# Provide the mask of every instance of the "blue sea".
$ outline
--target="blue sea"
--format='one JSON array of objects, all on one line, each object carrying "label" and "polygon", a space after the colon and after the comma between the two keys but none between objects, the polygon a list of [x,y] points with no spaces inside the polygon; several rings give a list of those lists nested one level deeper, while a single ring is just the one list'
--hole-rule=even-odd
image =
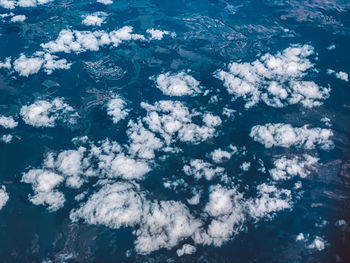
[{"label": "blue sea", "polygon": [[298,1],[250,0],[245,1],[213,0],[206,1],[120,0],[0,0],[0,262],[292,262],[350,262],[350,84],[350,1],[340,0],[302,0]]}]

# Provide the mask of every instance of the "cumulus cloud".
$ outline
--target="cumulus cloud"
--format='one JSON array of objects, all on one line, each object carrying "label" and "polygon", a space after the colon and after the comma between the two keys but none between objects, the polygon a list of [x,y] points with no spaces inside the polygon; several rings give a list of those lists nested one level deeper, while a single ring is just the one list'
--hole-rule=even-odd
[{"label": "cumulus cloud", "polygon": [[196,247],[193,246],[189,244],[184,244],[181,248],[176,251],[176,252],[178,256],[179,257],[180,257],[187,254],[194,254],[196,251]]},{"label": "cumulus cloud", "polygon": [[105,20],[107,16],[107,14],[103,12],[96,12],[90,15],[86,15],[83,20],[82,23],[87,26],[101,26],[102,24]]},{"label": "cumulus cloud", "polygon": [[11,69],[11,57],[7,57],[4,62],[1,62],[0,60],[0,69]]},{"label": "cumulus cloud", "polygon": [[133,29],[131,26],[125,26],[117,30],[112,31],[108,33],[104,31],[81,31],[66,29],[62,30],[59,34],[56,40],[51,41],[40,45],[46,51],[50,53],[59,53],[57,52],[72,53],[70,52],[79,53],[89,51],[98,51],[100,47],[108,45],[112,45],[115,47],[119,46],[122,42],[126,41],[135,40],[145,40],[145,37],[141,35],[132,33]]},{"label": "cumulus cloud", "polygon": [[109,5],[113,3],[113,1],[111,0],[96,0],[96,2],[101,3],[105,5]]},{"label": "cumulus cloud", "polygon": [[182,103],[178,101],[160,101],[152,105],[142,102],[141,105],[147,112],[147,116],[142,119],[148,126],[150,130],[161,135],[167,144],[169,144],[176,139],[185,142],[190,142],[195,144],[215,136],[216,127],[221,124],[221,119],[217,116],[206,114],[202,117],[203,124],[202,126],[192,123],[192,117],[200,115],[198,112],[190,112],[188,108]]},{"label": "cumulus cloud", "polygon": [[325,249],[326,243],[326,241],[322,238],[318,236],[316,236],[314,240],[313,240],[311,244],[308,245],[308,248],[311,249],[315,249],[319,251],[323,251],[321,250]]},{"label": "cumulus cloud", "polygon": [[311,156],[307,154],[302,155],[304,156],[297,156],[292,158],[288,158],[284,156],[280,158],[275,160],[274,163],[275,168],[271,169],[270,172],[271,175],[274,180],[284,180],[289,179],[296,176],[303,178],[307,177],[310,173],[310,168],[317,163],[319,159]]},{"label": "cumulus cloud", "polygon": [[17,7],[21,7],[25,8],[39,6],[37,5],[42,5],[50,2],[54,0],[0,0],[0,6],[6,9],[13,9]]},{"label": "cumulus cloud", "polygon": [[16,23],[20,22],[24,22],[26,20],[26,16],[24,15],[16,15],[11,18],[11,22]]},{"label": "cumulus cloud", "polygon": [[56,174],[56,173],[41,169],[31,169],[27,173],[23,173],[22,182],[26,183],[31,184],[35,195],[29,195],[29,199],[33,204],[38,205],[47,205],[49,211],[55,211],[64,206],[65,199],[64,194],[54,189],[62,183],[64,179],[63,176]]},{"label": "cumulus cloud", "polygon": [[30,75],[37,73],[42,69],[48,74],[52,74],[54,70],[59,69],[68,69],[71,67],[71,63],[68,63],[66,59],[58,59],[58,57],[48,53],[40,52],[35,52],[32,57],[28,57],[23,54],[18,58],[14,61],[14,69],[22,76],[28,77]]},{"label": "cumulus cloud", "polygon": [[165,95],[172,96],[196,95],[198,95],[200,92],[199,82],[191,76],[185,73],[186,72],[181,72],[176,74],[172,74],[168,72],[168,73],[158,75],[156,79],[157,88],[161,90]]},{"label": "cumulus cloud", "polygon": [[6,193],[6,188],[5,186],[1,186],[0,191],[0,210],[5,206],[9,199],[9,196],[7,192]]},{"label": "cumulus cloud", "polygon": [[107,114],[112,117],[113,122],[116,124],[121,120],[125,118],[128,115],[129,111],[130,110],[126,109],[126,103],[123,99],[118,96],[116,96],[107,102]]},{"label": "cumulus cloud", "polygon": [[41,100],[34,101],[36,102],[27,106],[22,106],[20,113],[21,117],[22,115],[23,120],[26,124],[31,125],[35,127],[54,127],[57,120],[62,120],[63,122],[74,123],[76,119],[77,115],[72,107],[65,103],[62,98],[56,98],[51,101]]},{"label": "cumulus cloud", "polygon": [[10,134],[6,134],[8,135],[2,135],[1,137],[1,141],[2,141],[7,144],[11,142],[13,140],[13,136]]},{"label": "cumulus cloud", "polygon": [[301,127],[293,127],[289,124],[279,123],[273,124],[269,123],[265,125],[258,125],[254,126],[251,130],[250,135],[254,140],[260,143],[265,145],[266,148],[270,148],[274,146],[289,147],[293,146],[306,149],[313,149],[317,147],[317,146],[324,150],[328,150],[333,147],[333,143],[331,139],[333,135],[332,131],[328,129],[314,128],[310,128],[306,125]]},{"label": "cumulus cloud", "polygon": [[163,145],[162,141],[158,138],[151,132],[144,127],[141,121],[137,123],[133,122],[134,121],[129,121],[127,133],[130,142],[128,148],[129,154],[135,157],[146,159],[153,159],[155,156],[155,151],[160,150]]},{"label": "cumulus cloud", "polygon": [[149,166],[146,162],[142,161],[138,161],[134,159],[127,157],[123,154],[118,154],[111,163],[111,173],[107,174],[111,177],[121,177],[127,179],[140,179],[151,170]]},{"label": "cumulus cloud", "polygon": [[344,81],[348,82],[349,81],[348,74],[345,72],[339,71],[341,72],[335,72],[334,70],[330,69],[328,69],[327,72],[327,74],[332,75],[333,75],[337,78]]},{"label": "cumulus cloud", "polygon": [[216,77],[223,81],[228,92],[236,98],[241,98],[246,101],[245,108],[250,108],[262,101],[268,105],[274,107],[283,107],[290,104],[299,104],[309,108],[321,105],[323,100],[327,99],[329,96],[330,89],[322,87],[311,81],[304,81],[303,78],[314,65],[307,58],[315,52],[310,45],[297,45],[285,49],[282,53],[278,52],[276,55],[266,54],[260,58],[251,63],[240,63],[234,62],[229,65],[228,71],[220,70],[215,73]]},{"label": "cumulus cloud", "polygon": [[183,172],[184,171],[186,175],[195,177],[198,180],[204,177],[205,179],[209,181],[213,179],[214,177],[218,176],[222,176],[224,173],[224,168],[220,167],[215,167],[209,163],[202,161],[204,160],[195,159],[190,162],[189,165],[185,165],[183,168]]},{"label": "cumulus cloud", "polygon": [[4,128],[8,129],[12,129],[16,127],[17,127],[18,123],[19,122],[16,122],[13,118],[13,117],[0,116],[0,126],[2,126]]},{"label": "cumulus cloud", "polygon": [[151,35],[150,39],[153,40],[160,40],[166,35],[171,35],[173,38],[175,35],[175,33],[172,33],[168,31],[156,29],[151,28],[153,29],[147,29],[146,32]]}]

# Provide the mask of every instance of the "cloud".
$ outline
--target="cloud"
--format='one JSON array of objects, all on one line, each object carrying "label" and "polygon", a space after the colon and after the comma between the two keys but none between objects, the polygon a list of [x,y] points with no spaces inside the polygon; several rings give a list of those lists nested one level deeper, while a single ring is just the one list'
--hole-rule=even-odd
[{"label": "cloud", "polygon": [[184,244],[180,250],[179,248],[176,252],[178,256],[179,257],[180,257],[187,254],[194,254],[196,251],[196,247],[193,246],[189,244]]},{"label": "cloud", "polygon": [[168,31],[156,29],[151,28],[153,29],[147,29],[146,32],[151,35],[151,40],[160,40],[166,35],[171,35],[173,37],[177,36],[175,35],[177,34]]},{"label": "cloud", "polygon": [[4,62],[0,62],[0,69],[9,69],[7,70],[11,69],[11,57],[7,57]]},{"label": "cloud", "polygon": [[324,150],[328,150],[333,147],[333,143],[330,138],[334,135],[332,131],[328,129],[314,128],[310,128],[306,125],[301,127],[293,127],[289,124],[278,123],[274,124],[269,123],[264,125],[257,125],[251,128],[250,137],[259,143],[264,144],[266,148],[270,148],[274,146],[287,147],[293,146],[306,149],[313,149],[317,147],[317,146]]},{"label": "cloud", "polygon": [[28,77],[30,75],[38,73],[42,69],[42,67],[47,74],[52,74],[54,70],[59,69],[68,69],[71,67],[71,63],[68,63],[66,59],[57,59],[58,57],[48,53],[40,52],[35,52],[32,57],[28,57],[23,54],[18,58],[14,61],[14,69],[22,76]]},{"label": "cloud", "polygon": [[2,135],[1,138],[2,141],[7,144],[11,142],[13,138],[14,137],[10,134],[6,134],[8,135]]},{"label": "cloud", "polygon": [[317,249],[319,251],[323,251],[321,250],[325,249],[326,243],[326,241],[322,238],[318,236],[317,235],[310,245],[308,245],[308,248],[311,249]]},{"label": "cloud", "polygon": [[54,127],[57,120],[61,120],[64,122],[71,123],[71,124],[75,122],[77,115],[72,107],[65,103],[62,98],[56,98],[51,101],[41,100],[34,101],[36,102],[27,106],[22,106],[20,113],[22,117],[24,122],[29,125],[36,127]]},{"label": "cloud", "polygon": [[251,164],[250,162],[243,162],[240,167],[241,169],[241,170],[245,171],[249,171]]},{"label": "cloud", "polygon": [[107,16],[107,14],[103,12],[96,12],[90,15],[86,15],[82,23],[83,24],[87,26],[101,26]]},{"label": "cloud", "polygon": [[194,159],[196,160],[191,160],[190,164],[183,167],[183,171],[184,171],[186,175],[195,177],[198,180],[204,177],[205,179],[209,181],[213,179],[215,177],[224,175],[224,168],[220,167],[215,167],[209,163],[202,161],[204,160]]},{"label": "cloud", "polygon": [[29,195],[29,199],[33,204],[38,205],[47,205],[49,211],[55,211],[62,207],[63,207],[65,200],[64,195],[60,192],[54,189],[62,183],[64,179],[63,176],[56,174],[56,173],[41,169],[32,169],[25,173],[24,173],[21,181],[25,183],[32,184],[33,192],[34,190],[34,195]]},{"label": "cloud", "polygon": [[141,105],[147,112],[147,116],[142,119],[148,126],[150,130],[161,135],[168,145],[176,139],[185,142],[190,142],[194,144],[204,141],[214,136],[216,131],[215,127],[221,124],[221,119],[217,116],[206,114],[201,118],[205,125],[200,126],[196,124],[192,123],[192,117],[200,115],[198,112],[190,112],[188,108],[182,103],[178,101],[170,101],[166,100],[157,102],[153,105],[142,102]]},{"label": "cloud", "polygon": [[125,26],[117,30],[112,31],[108,33],[104,31],[80,31],[67,29],[61,30],[56,40],[41,44],[41,46],[46,52],[51,53],[56,53],[60,52],[67,53],[72,53],[70,52],[79,53],[89,51],[98,51],[100,47],[108,45],[112,45],[116,48],[120,44],[125,41],[138,40],[145,40],[144,36],[132,33],[133,29],[131,26]]},{"label": "cloud", "polygon": [[6,9],[13,9],[17,7],[21,7],[25,8],[32,7],[36,7],[36,6],[45,4],[50,2],[54,0],[0,0],[0,6]]},{"label": "cloud", "polygon": [[26,20],[26,16],[24,15],[16,15],[11,18],[11,22],[16,23],[20,22],[24,22]]},{"label": "cloud", "polygon": [[161,90],[165,95],[172,96],[198,95],[200,92],[199,82],[191,76],[185,73],[186,72],[181,72],[176,74],[172,74],[168,72],[168,73],[158,75],[156,79],[157,88]]},{"label": "cloud", "polygon": [[19,122],[16,122],[13,118],[13,117],[0,116],[0,126],[2,126],[4,128],[8,129],[12,129],[16,127],[17,127],[18,123]]},{"label": "cloud", "polygon": [[259,59],[251,63],[241,63],[233,62],[228,67],[228,71],[220,70],[215,73],[216,77],[223,81],[228,93],[234,95],[235,98],[241,98],[246,101],[245,108],[251,108],[261,101],[270,106],[275,107],[283,107],[292,104],[300,104],[308,108],[321,105],[323,100],[329,98],[330,88],[319,87],[316,83],[309,81],[304,81],[303,78],[309,70],[313,68],[313,64],[307,58],[314,53],[313,47],[306,45],[295,45],[284,50],[281,54],[279,51],[276,55],[266,54]]},{"label": "cloud", "polygon": [[111,0],[96,0],[96,2],[101,3],[105,5],[108,5],[113,3],[113,1]]},{"label": "cloud", "polygon": [[327,72],[328,73],[326,74],[333,75],[337,78],[346,82],[350,81],[349,80],[348,75],[346,72],[339,71],[341,72],[335,72],[334,70],[330,69],[328,69]]},{"label": "cloud", "polygon": [[113,122],[116,124],[121,120],[125,118],[128,115],[129,111],[130,110],[126,109],[126,103],[123,99],[118,96],[114,96],[114,98],[108,101],[107,106],[107,114],[112,117]]},{"label": "cloud", "polygon": [[1,211],[4,206],[5,206],[9,199],[9,196],[7,192],[6,193],[6,188],[5,186],[1,186],[0,191],[0,209]]},{"label": "cloud", "polygon": [[275,168],[274,168],[269,171],[271,175],[274,180],[284,180],[289,179],[292,177],[298,176],[302,178],[303,178],[307,177],[310,173],[309,169],[318,162],[319,159],[311,156],[307,154],[302,155],[304,156],[297,156],[292,158],[288,158],[284,156],[280,158],[275,160],[274,163]]}]

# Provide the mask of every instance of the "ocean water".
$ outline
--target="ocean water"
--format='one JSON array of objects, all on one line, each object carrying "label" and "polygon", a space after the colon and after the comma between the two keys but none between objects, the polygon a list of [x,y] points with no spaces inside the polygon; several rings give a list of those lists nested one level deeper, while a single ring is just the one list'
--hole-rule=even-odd
[{"label": "ocean water", "polygon": [[319,262],[350,262],[349,248],[350,244],[349,184],[350,172],[350,89],[348,75],[350,71],[350,1],[227,1],[223,0],[199,1],[141,1],[105,0],[78,1],[0,0],[0,262]]}]

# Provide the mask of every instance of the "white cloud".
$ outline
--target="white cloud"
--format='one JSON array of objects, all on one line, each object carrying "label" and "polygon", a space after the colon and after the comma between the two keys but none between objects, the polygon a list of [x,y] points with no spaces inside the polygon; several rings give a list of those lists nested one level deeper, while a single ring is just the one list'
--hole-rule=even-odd
[{"label": "white cloud", "polygon": [[189,244],[184,244],[180,250],[179,248],[176,252],[178,256],[179,257],[180,257],[187,254],[194,254],[196,251],[196,247],[193,246]]},{"label": "white cloud", "polygon": [[274,146],[289,147],[294,146],[306,149],[313,149],[317,146],[324,150],[328,150],[333,147],[333,143],[330,138],[334,135],[332,131],[328,129],[314,128],[310,128],[306,125],[301,127],[293,127],[289,124],[278,123],[274,124],[269,123],[263,126],[259,125],[254,126],[251,130],[250,135],[254,140],[260,143],[265,145],[266,148],[270,148]]},{"label": "white cloud", "polygon": [[13,137],[11,134],[6,134],[8,135],[3,135],[2,134],[1,139],[3,142],[8,144],[9,143],[12,141]]},{"label": "white cloud", "polygon": [[303,233],[299,233],[296,238],[296,241],[303,241],[305,238]]},{"label": "white cloud", "polygon": [[177,35],[173,32],[171,32],[164,30],[155,29],[151,28],[153,29],[147,29],[146,32],[151,35],[150,39],[153,40],[160,40],[166,35],[171,35],[169,36],[174,37]]},{"label": "white cloud", "polygon": [[249,171],[251,164],[250,162],[243,162],[240,167],[241,169],[241,170],[245,171]]},{"label": "white cloud", "polygon": [[101,26],[102,24],[105,20],[107,16],[107,14],[103,12],[96,12],[90,15],[86,15],[83,20],[82,23],[87,26]]},{"label": "white cloud", "polygon": [[215,163],[220,163],[226,160],[229,160],[231,158],[232,154],[230,152],[219,149],[217,149],[213,151],[210,155],[212,159]]},{"label": "white cloud", "polygon": [[129,121],[127,133],[130,143],[128,147],[128,151],[132,156],[141,158],[146,159],[153,159],[155,156],[155,151],[161,149],[163,145],[162,141],[158,138],[150,131],[144,128],[143,124],[139,121],[138,123],[134,123],[133,121]]},{"label": "white cloud", "polygon": [[45,50],[50,53],[59,53],[57,52],[72,53],[70,52],[79,53],[89,51],[98,51],[100,47],[108,45],[112,45],[116,47],[120,44],[125,41],[136,40],[145,40],[144,36],[137,34],[132,34],[133,28],[130,26],[125,26],[117,30],[112,31],[108,33],[104,31],[81,31],[66,29],[62,30],[59,34],[56,40],[40,45]]},{"label": "white cloud", "polygon": [[203,161],[203,160],[196,159],[191,161],[189,165],[185,165],[183,168],[184,173],[189,176],[193,176],[198,180],[204,177],[205,179],[209,181],[213,179],[214,177],[218,176],[222,176],[224,173],[224,168],[220,167],[215,167],[209,163]]},{"label": "white cloud", "polygon": [[251,63],[238,63],[234,62],[230,64],[227,71],[221,70],[216,72],[215,76],[223,81],[228,92],[236,98],[242,98],[246,101],[245,108],[249,108],[262,101],[268,105],[274,107],[283,107],[291,104],[295,104],[299,103],[308,108],[321,105],[323,100],[328,98],[330,89],[321,87],[311,81],[303,81],[302,79],[314,65],[306,58],[314,53],[313,49],[310,45],[297,46],[286,48],[282,53],[278,52],[276,55],[266,54],[259,59]]},{"label": "white cloud", "polygon": [[34,190],[34,195],[29,195],[29,199],[33,204],[38,205],[47,205],[49,211],[55,211],[62,207],[63,207],[65,200],[64,195],[60,192],[55,189],[58,186],[63,182],[64,178],[60,175],[46,170],[40,169],[32,169],[27,172],[23,176],[21,181],[25,183],[32,184],[33,192]]},{"label": "white cloud", "polygon": [[16,122],[13,118],[13,117],[0,116],[0,126],[1,126],[7,129],[12,129],[16,127],[17,127],[18,123],[19,122]]},{"label": "white cloud", "polygon": [[115,158],[111,163],[111,172],[108,177],[121,177],[125,179],[140,179],[151,170],[149,166],[146,162],[142,161],[138,161],[132,158],[127,157],[123,154],[118,154]]},{"label": "white cloud", "polygon": [[115,97],[108,101],[107,106],[107,114],[112,117],[113,122],[116,124],[121,120],[125,118],[128,115],[129,111],[130,110],[126,109],[126,102],[118,96],[113,96]]},{"label": "white cloud", "polygon": [[11,22],[15,23],[20,22],[24,22],[26,20],[26,16],[24,15],[16,15],[11,18]]},{"label": "white cloud", "polygon": [[113,1],[111,0],[96,0],[96,2],[101,3],[105,5],[108,5],[113,3]]},{"label": "white cloud", "polygon": [[349,81],[348,74],[345,72],[339,71],[341,72],[335,72],[334,70],[330,69],[328,69],[327,72],[327,74],[332,75],[333,75],[337,78],[344,81],[348,82]]},{"label": "white cloud", "polygon": [[5,186],[1,186],[0,191],[0,210],[5,206],[9,199],[9,196],[7,192],[6,193],[6,188]]},{"label": "white cloud", "polygon": [[308,244],[308,248],[313,249],[317,249],[319,251],[323,251],[321,250],[325,249],[326,241],[322,238],[318,236],[316,236],[312,243],[309,246]]},{"label": "white cloud", "polygon": [[0,0],[0,6],[7,9],[13,9],[17,7],[25,7],[23,8],[31,7],[35,7],[38,5],[42,5],[50,2],[54,0]]},{"label": "white cloud", "polygon": [[5,69],[11,69],[11,57],[7,57],[4,62],[0,62],[0,69],[4,68]]},{"label": "white cloud", "polygon": [[191,76],[185,73],[186,72],[181,72],[176,74],[172,74],[168,72],[168,73],[158,75],[156,79],[157,88],[161,90],[165,95],[172,96],[198,95],[200,92],[199,82]]},{"label": "white cloud", "polygon": [[319,159],[311,156],[307,154],[302,155],[304,156],[297,156],[292,158],[288,158],[284,156],[274,161],[275,168],[271,169],[270,172],[271,175],[274,180],[285,180],[295,176],[300,176],[298,177],[304,178],[310,174],[310,173],[309,169],[318,162]]},{"label": "white cloud", "polygon": [[22,117],[24,122],[29,125],[36,127],[54,127],[57,120],[61,120],[70,123],[74,123],[77,116],[73,108],[64,102],[62,98],[56,98],[51,101],[39,100],[35,101],[33,104],[26,106],[22,106],[20,113]]},{"label": "white cloud", "polygon": [[22,76],[28,77],[30,75],[38,73],[42,67],[47,74],[52,74],[54,70],[59,69],[68,69],[71,67],[71,63],[68,63],[66,59],[57,59],[58,57],[48,53],[40,52],[35,52],[32,57],[28,57],[23,54],[21,54],[19,58],[14,61],[14,69]]},{"label": "white cloud", "polygon": [[209,114],[204,115],[202,119],[204,125],[200,126],[196,124],[192,123],[192,117],[200,115],[198,112],[190,112],[188,108],[182,103],[178,101],[160,101],[152,105],[142,102],[141,105],[147,112],[147,116],[142,119],[148,126],[150,130],[161,135],[167,144],[169,144],[176,139],[185,142],[190,142],[195,144],[206,140],[214,136],[216,131],[215,129],[217,125],[221,124],[221,120],[219,117]]}]

